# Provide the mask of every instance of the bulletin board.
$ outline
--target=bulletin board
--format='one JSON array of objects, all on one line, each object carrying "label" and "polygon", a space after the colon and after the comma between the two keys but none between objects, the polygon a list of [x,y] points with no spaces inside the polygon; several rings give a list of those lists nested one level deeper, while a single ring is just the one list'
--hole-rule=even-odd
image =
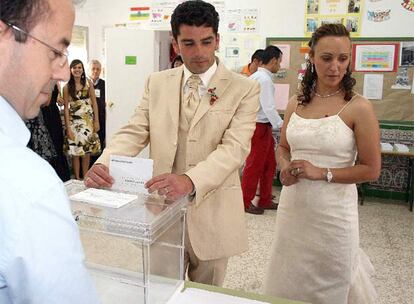
[{"label": "bulletin board", "polygon": [[[396,71],[386,72],[353,72],[352,76],[357,80],[354,90],[362,95],[363,93],[364,75],[369,73],[382,74],[384,75],[382,100],[369,100],[373,103],[376,114],[379,120],[402,121],[414,121],[414,94],[412,94],[412,89],[395,89],[391,88],[396,82],[398,71],[402,68],[398,65]],[[307,44],[310,39],[305,37],[285,38],[271,37],[266,39],[266,45],[290,45],[290,61],[287,69],[278,72],[275,82],[279,84],[289,84],[289,98],[297,93],[300,83],[298,75],[303,69],[303,65],[305,62],[305,55],[308,51]],[[414,41],[414,37],[388,38],[359,38],[352,38],[352,44],[396,44],[400,45],[401,42],[410,42]],[[406,66],[408,73],[408,82],[412,87],[413,83],[414,65]],[[397,57],[397,62],[399,62],[400,53],[398,50]]]}]

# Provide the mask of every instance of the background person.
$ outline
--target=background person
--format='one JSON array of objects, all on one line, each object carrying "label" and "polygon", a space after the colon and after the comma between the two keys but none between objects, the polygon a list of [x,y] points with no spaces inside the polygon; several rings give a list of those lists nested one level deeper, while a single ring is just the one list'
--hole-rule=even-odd
[{"label": "background person", "polygon": [[262,55],[264,50],[260,49],[259,49],[255,51],[251,57],[251,62],[243,67],[242,68],[239,72],[241,74],[248,77],[250,76],[257,71],[258,67],[261,65],[262,59]]},{"label": "background person", "polygon": [[[57,154],[49,131],[44,121],[42,111],[40,111],[38,115],[31,119],[25,120],[26,127],[30,132],[30,139],[27,146],[50,164],[57,158]],[[50,97],[49,100],[50,103]]]},{"label": "background person", "polygon": [[76,59],[71,62],[70,67],[71,74],[69,82],[65,86],[63,91],[65,122],[68,141],[68,153],[72,158],[72,165],[74,173],[76,179],[80,180],[80,157],[82,160],[82,176],[84,177],[89,168],[90,160],[90,155],[100,153],[100,142],[97,133],[100,129],[98,110],[92,83],[86,77],[83,64],[80,60]]},{"label": "background person", "polygon": [[65,153],[63,148],[64,144],[64,135],[61,117],[59,107],[64,105],[64,101],[60,94],[60,87],[58,82],[52,88],[51,96],[49,103],[41,108],[41,112],[43,117],[44,123],[46,127],[49,132],[54,148],[56,152],[56,157],[50,161],[51,166],[53,167],[60,178],[64,182],[70,179],[70,172]]},{"label": "background person", "polygon": [[[94,59],[88,63],[89,68],[88,73],[90,79],[93,85],[98,110],[99,122],[99,131],[97,132],[100,140],[101,150],[105,149],[106,143],[106,101],[105,84],[105,80],[100,78],[102,67],[101,63],[98,60]],[[100,153],[95,155],[91,155],[91,159],[90,163],[91,167],[100,155]]]},{"label": "background person", "polygon": [[[275,140],[272,133],[272,129],[278,130],[282,126],[283,122],[276,109],[274,84],[272,78],[272,74],[276,73],[279,69],[282,58],[282,52],[277,46],[269,46],[261,53],[261,64],[258,69],[250,78],[259,82],[260,86],[260,108],[257,115],[256,124],[256,128],[251,141],[251,151],[247,158],[242,177],[242,186],[245,211],[252,214],[263,214],[265,209],[277,210],[277,204],[272,201],[272,185],[276,169],[275,150]],[[257,187],[260,183],[258,206],[253,205],[252,201],[255,196]]]},{"label": "background person", "polygon": [[177,55],[174,59],[171,64],[171,68],[175,68],[181,66],[183,63],[182,57],[179,55]]}]

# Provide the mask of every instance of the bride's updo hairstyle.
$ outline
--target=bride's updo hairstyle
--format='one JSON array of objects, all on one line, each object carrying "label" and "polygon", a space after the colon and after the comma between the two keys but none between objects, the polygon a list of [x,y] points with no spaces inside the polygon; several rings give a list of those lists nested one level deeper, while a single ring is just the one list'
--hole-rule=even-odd
[{"label": "bride's updo hairstyle", "polygon": [[[344,25],[340,24],[326,24],[319,27],[313,34],[308,44],[310,48],[309,56],[314,56],[315,51],[315,47],[320,39],[324,37],[332,36],[339,37],[347,37],[350,41],[350,36],[349,32]],[[316,85],[317,75],[314,65],[308,58],[305,74],[301,82],[301,87],[298,96],[298,100],[300,104],[305,105],[309,103],[314,95],[314,86]],[[345,93],[344,99],[348,101],[354,96],[353,89],[356,81],[351,75],[350,66],[348,66],[347,71],[341,81],[342,88]]]}]

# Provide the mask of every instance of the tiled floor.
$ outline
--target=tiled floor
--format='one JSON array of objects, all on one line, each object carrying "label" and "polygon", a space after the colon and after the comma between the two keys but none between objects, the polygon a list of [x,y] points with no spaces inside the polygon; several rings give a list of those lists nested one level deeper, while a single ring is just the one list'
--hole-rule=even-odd
[{"label": "tiled floor", "polygon": [[[376,270],[374,281],[379,297],[379,304],[414,304],[414,213],[409,211],[407,205],[402,202],[367,198],[365,204],[359,208],[360,216],[360,240],[361,246],[370,258]],[[241,255],[230,259],[224,287],[252,292],[261,293],[266,268],[274,230],[274,223],[276,216],[276,211],[266,211],[264,215],[254,215],[246,214],[249,233],[249,251]],[[279,192],[275,189],[275,193],[278,198]]]}]

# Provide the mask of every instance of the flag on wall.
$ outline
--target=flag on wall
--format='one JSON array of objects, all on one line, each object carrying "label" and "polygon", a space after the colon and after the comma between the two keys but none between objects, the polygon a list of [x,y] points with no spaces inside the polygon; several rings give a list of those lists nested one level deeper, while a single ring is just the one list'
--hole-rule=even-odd
[{"label": "flag on wall", "polygon": [[132,21],[144,20],[148,20],[150,15],[150,7],[131,7],[130,10],[129,20]]}]

